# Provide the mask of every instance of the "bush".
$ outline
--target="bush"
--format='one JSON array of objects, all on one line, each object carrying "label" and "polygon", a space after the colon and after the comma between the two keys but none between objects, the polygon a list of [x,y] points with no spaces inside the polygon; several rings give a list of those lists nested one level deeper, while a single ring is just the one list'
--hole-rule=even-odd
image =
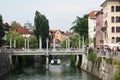
[{"label": "bush", "polygon": [[96,60],[96,54],[92,48],[90,48],[88,52],[88,60],[90,61],[94,64]]},{"label": "bush", "polygon": [[106,61],[107,64],[112,64],[112,58],[107,58]]},{"label": "bush", "polygon": [[96,62],[101,63],[102,59],[102,57],[97,57],[97,58]]}]

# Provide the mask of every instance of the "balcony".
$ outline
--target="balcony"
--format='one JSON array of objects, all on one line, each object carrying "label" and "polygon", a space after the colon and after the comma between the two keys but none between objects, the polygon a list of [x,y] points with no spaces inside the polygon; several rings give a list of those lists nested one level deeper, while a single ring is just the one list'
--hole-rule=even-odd
[{"label": "balcony", "polygon": [[104,32],[107,31],[107,27],[102,27],[101,30],[102,31]]}]

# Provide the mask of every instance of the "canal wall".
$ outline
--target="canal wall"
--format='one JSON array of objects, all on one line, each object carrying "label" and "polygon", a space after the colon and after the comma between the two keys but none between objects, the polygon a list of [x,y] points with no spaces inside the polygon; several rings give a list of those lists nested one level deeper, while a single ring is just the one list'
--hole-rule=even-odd
[{"label": "canal wall", "polygon": [[10,55],[9,50],[5,49],[1,49],[0,52],[0,76],[5,75],[3,74],[7,73],[13,69],[12,64],[10,62]]},{"label": "canal wall", "polygon": [[88,61],[87,57],[84,53],[82,60],[82,65],[80,66],[81,68],[82,69],[87,72],[97,77],[102,80],[113,80],[114,75],[116,71],[116,68],[110,64],[107,64],[104,58],[101,59],[103,60],[99,63],[96,62],[93,66],[93,63],[90,61]]}]

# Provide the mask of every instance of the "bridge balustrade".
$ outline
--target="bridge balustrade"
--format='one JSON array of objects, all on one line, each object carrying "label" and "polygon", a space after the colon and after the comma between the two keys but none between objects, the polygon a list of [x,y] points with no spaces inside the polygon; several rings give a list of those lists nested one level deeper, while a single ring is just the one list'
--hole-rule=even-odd
[{"label": "bridge balustrade", "polygon": [[49,50],[45,49],[24,49],[18,50],[16,49],[12,51],[13,53],[13,55],[47,55],[48,52],[48,55],[75,55],[84,53],[82,49],[81,50],[79,49],[73,49],[75,50],[71,49],[65,49],[61,48],[63,49],[47,49]]}]

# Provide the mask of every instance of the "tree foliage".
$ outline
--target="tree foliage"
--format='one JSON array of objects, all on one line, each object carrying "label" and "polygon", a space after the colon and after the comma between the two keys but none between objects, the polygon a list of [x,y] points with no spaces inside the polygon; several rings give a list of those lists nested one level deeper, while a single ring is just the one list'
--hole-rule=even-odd
[{"label": "tree foliage", "polygon": [[17,21],[12,21],[11,26],[13,27],[17,27],[21,26],[20,23],[16,22]]},{"label": "tree foliage", "polygon": [[30,48],[37,48],[38,46],[38,41],[36,37],[37,36],[32,35],[29,37],[30,43]]},{"label": "tree foliage", "polygon": [[14,40],[15,38],[17,45],[16,43],[16,48],[20,48],[24,47],[24,39],[22,35],[15,31],[9,31],[7,34],[7,40],[6,45],[10,45],[10,37],[12,40],[12,47],[14,44]]},{"label": "tree foliage", "polygon": [[3,22],[1,14],[0,17],[0,48],[4,43],[2,42],[4,42],[3,38],[5,34],[5,32],[3,31],[5,31],[3,26]]},{"label": "tree foliage", "polygon": [[90,48],[88,52],[88,60],[90,61],[94,64],[96,60],[96,54],[92,48]]},{"label": "tree foliage", "polygon": [[84,15],[84,17],[83,18],[77,17],[77,18],[73,23],[73,28],[72,26],[70,30],[73,30],[73,32],[79,33],[80,36],[83,36],[84,35],[86,43],[88,42],[88,15]]},{"label": "tree foliage", "polygon": [[[75,48],[79,47],[79,34],[78,33],[74,33],[74,34],[70,36],[70,47]],[[66,39],[61,43],[61,47],[65,48],[66,46]]]},{"label": "tree foliage", "polygon": [[47,18],[46,20],[46,17],[40,13],[41,12],[36,11],[34,21],[35,28],[34,32],[39,42],[39,36],[41,36],[42,40],[42,48],[46,48],[46,38],[50,37],[49,36],[49,23]]}]

